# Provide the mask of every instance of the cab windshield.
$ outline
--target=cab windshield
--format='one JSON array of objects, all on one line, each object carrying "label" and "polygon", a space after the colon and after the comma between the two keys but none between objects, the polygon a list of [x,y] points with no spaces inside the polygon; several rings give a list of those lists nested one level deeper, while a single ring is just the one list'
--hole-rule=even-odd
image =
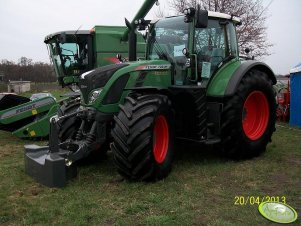
[{"label": "cab windshield", "polygon": [[148,37],[148,59],[152,60],[159,59],[163,59],[171,61],[175,61],[176,57],[184,57],[182,51],[184,48],[188,48],[189,24],[184,22],[183,15],[178,17],[174,17],[163,19],[157,22],[151,30]]},{"label": "cab windshield", "polygon": [[54,64],[56,71],[56,72],[59,76],[70,75],[70,76],[74,74],[72,69],[77,62],[76,58],[77,54],[78,45],[75,43],[67,43],[61,44],[63,43],[51,42],[53,43],[49,43],[50,51],[52,60]]},{"label": "cab windshield", "polygon": [[47,45],[49,49],[49,53],[55,69],[56,74],[59,80],[66,76],[76,76],[82,73],[88,69],[88,47],[87,38],[78,36],[72,35],[66,35],[65,41],[61,41],[59,36],[54,38],[47,42]]}]

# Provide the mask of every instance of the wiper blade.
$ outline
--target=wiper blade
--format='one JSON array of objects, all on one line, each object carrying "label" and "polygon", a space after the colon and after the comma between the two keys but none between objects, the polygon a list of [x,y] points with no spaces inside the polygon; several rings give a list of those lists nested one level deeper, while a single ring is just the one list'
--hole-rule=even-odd
[{"label": "wiper blade", "polygon": [[71,50],[66,49],[62,47],[60,47],[61,49],[72,53],[73,56],[74,54],[75,53]]},{"label": "wiper blade", "polygon": [[156,37],[151,37],[151,42],[153,45],[155,51],[159,57],[159,59],[163,59],[168,60],[167,54],[164,52],[155,38]]}]

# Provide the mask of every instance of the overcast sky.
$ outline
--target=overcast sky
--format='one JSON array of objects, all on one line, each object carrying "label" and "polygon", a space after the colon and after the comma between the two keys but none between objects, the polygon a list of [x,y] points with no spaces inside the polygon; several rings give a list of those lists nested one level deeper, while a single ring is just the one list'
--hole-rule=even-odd
[{"label": "overcast sky", "polygon": [[[90,29],[95,25],[124,25],[124,16],[130,20],[145,0],[111,0],[107,1],[101,0],[0,0],[0,59],[6,59],[16,61],[22,56],[27,57],[37,61],[49,62],[47,50],[43,40],[46,35],[57,31],[68,30],[86,29]],[[270,65],[275,73],[287,74],[292,67],[301,62],[301,0],[263,0],[265,7],[272,1],[268,9],[268,13],[269,17],[267,21],[268,33],[268,40],[275,45],[270,50],[273,55],[265,57],[264,61]],[[155,16],[155,11],[156,7],[146,16],[151,19]],[[167,0],[161,0],[161,6],[166,4]],[[165,6],[166,10],[169,7]]]}]

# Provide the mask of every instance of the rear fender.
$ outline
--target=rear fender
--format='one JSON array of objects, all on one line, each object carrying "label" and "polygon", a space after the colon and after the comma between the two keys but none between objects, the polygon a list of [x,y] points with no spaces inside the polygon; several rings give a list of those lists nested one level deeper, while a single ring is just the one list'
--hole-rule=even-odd
[{"label": "rear fender", "polygon": [[246,61],[246,62],[241,64],[241,65],[234,73],[231,77],[229,81],[226,89],[224,95],[226,96],[230,96],[234,94],[241,80],[245,74],[249,71],[254,69],[260,71],[261,71],[267,74],[273,85],[276,84],[277,81],[274,74],[272,70],[269,66],[264,63],[256,61]]},{"label": "rear fender", "polygon": [[211,97],[224,98],[222,97],[232,96],[235,92],[241,80],[248,71],[255,69],[263,72],[267,74],[273,85],[277,83],[276,79],[274,74],[272,70],[269,66],[264,63],[252,60],[247,61],[235,61],[231,62],[225,66],[225,68],[218,72],[213,78],[210,82],[207,89],[207,96]]}]

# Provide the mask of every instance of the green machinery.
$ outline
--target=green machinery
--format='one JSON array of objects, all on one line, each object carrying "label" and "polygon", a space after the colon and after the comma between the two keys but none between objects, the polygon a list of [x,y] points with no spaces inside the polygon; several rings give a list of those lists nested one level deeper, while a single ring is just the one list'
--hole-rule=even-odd
[{"label": "green machinery", "polygon": [[[59,82],[63,87],[78,83],[78,79],[81,74],[92,69],[111,64],[121,63],[119,62],[123,60],[121,57],[126,58],[127,57],[128,49],[127,39],[122,39],[123,36],[127,31],[126,27],[118,26],[95,26],[92,30],[65,31],[59,32],[46,36],[45,41],[49,50],[50,54],[55,70]],[[143,58],[145,50],[145,42],[141,34],[138,35],[137,48],[137,55]],[[116,56],[118,54],[120,57],[119,60]]]},{"label": "green machinery", "polygon": [[[79,75],[94,68],[111,64],[119,63],[128,57],[127,30],[125,26],[96,26],[89,31],[84,30],[72,31],[64,31],[51,34],[45,37],[45,42],[49,50],[59,84],[63,86],[72,88],[74,84],[77,84]],[[79,104],[79,93],[74,92],[67,95],[64,99],[57,103],[51,96],[41,100],[30,101],[30,99],[20,96],[8,94],[1,96],[0,119],[0,130],[10,131],[15,135],[21,138],[30,138],[45,137],[49,135],[49,122],[50,118],[58,114],[61,116],[76,108]],[[138,57],[144,57],[145,49],[145,41],[140,33],[137,35],[137,46],[136,50]],[[148,12],[147,8],[142,8],[137,14],[135,18],[139,18],[144,16]],[[119,59],[115,56],[119,53]]]},{"label": "green machinery", "polygon": [[[224,14],[187,7],[183,16],[170,17],[152,21],[140,19],[136,22],[140,29],[147,28],[147,43],[145,60],[135,61],[135,38],[135,27],[127,22],[129,30],[129,57],[131,61],[102,67],[83,73],[79,78],[78,84],[81,92],[81,103],[77,110],[63,116],[52,118],[49,146],[25,145],[25,171],[39,182],[50,187],[60,187],[65,185],[67,180],[75,176],[77,162],[95,151],[105,154],[109,143],[114,157],[114,162],[119,173],[127,179],[137,181],[155,181],[166,177],[171,170],[175,139],[202,144],[211,145],[215,144],[222,154],[234,158],[247,158],[256,156],[264,152],[275,128],[275,111],[276,105],[273,89],[276,79],[271,69],[264,63],[252,60],[242,60],[239,56],[235,27],[241,24],[239,18]],[[68,135],[64,142],[58,136],[58,132],[62,126]],[[72,119],[74,123],[68,125],[67,121]]]}]

